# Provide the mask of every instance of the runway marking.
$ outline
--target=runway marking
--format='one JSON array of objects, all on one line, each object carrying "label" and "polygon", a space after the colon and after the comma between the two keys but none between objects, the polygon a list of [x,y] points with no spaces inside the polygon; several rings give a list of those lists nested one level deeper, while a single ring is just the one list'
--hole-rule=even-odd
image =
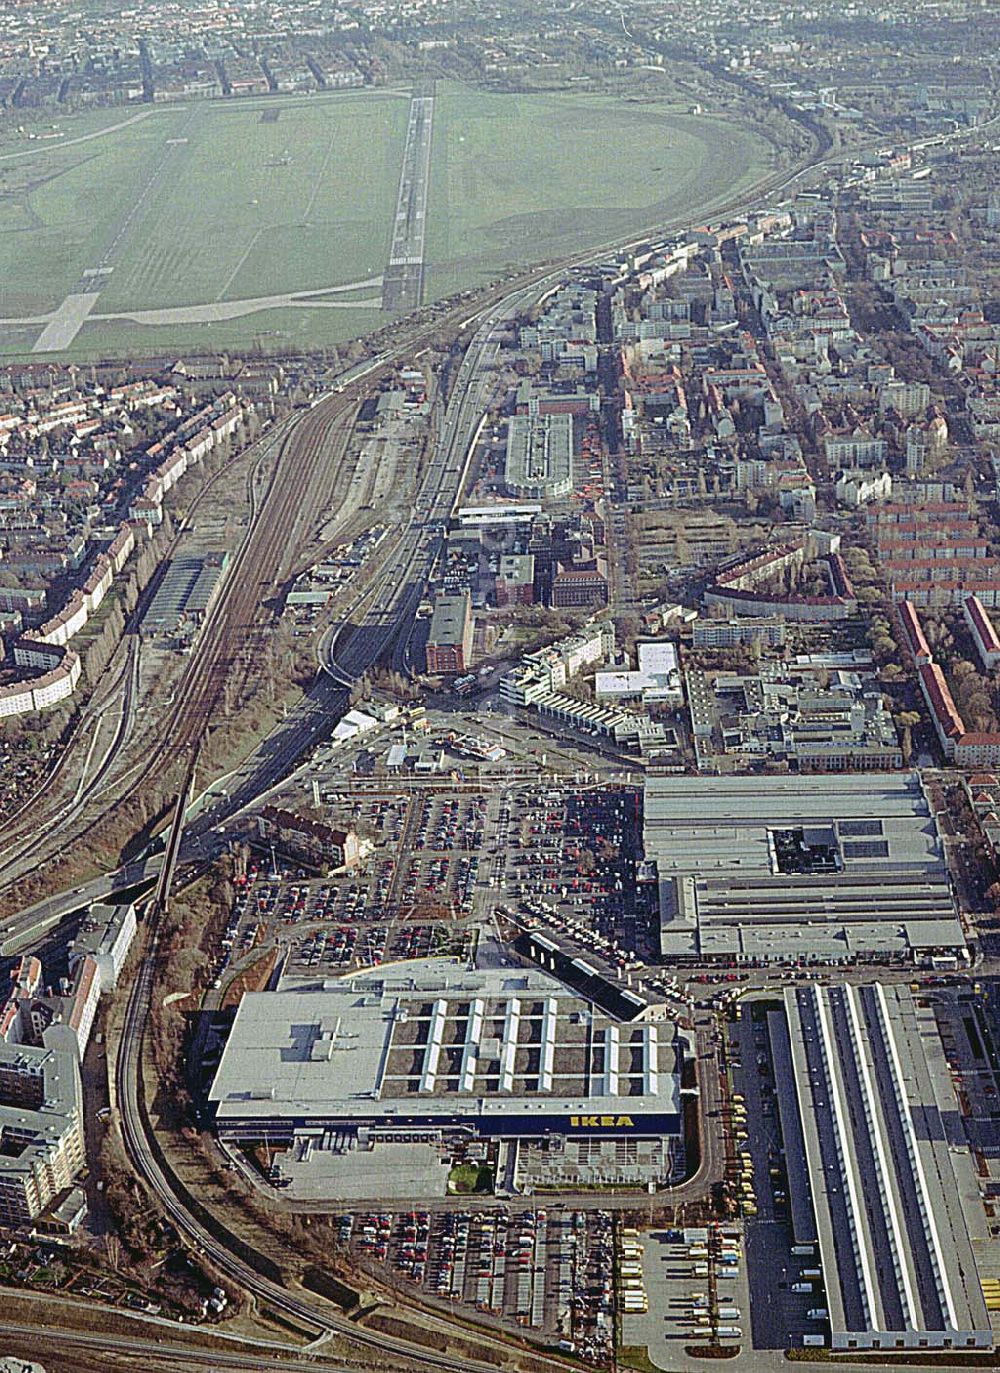
[{"label": "runway marking", "polygon": [[418,307],[422,299],[428,198],[430,181],[430,165],[433,131],[434,95],[412,95],[410,105],[406,141],[404,145],[389,261],[384,277],[383,308],[389,310]]},{"label": "runway marking", "polygon": [[50,317],[32,347],[32,353],[56,352],[69,347],[90,315],[98,298],[99,292],[69,294]]},{"label": "runway marking", "polygon": [[221,301],[230,286],[250,256],[261,236],[265,231],[267,226],[261,226],[254,232],[246,249],[240,257],[220,289],[216,300]]},{"label": "runway marking", "polygon": [[44,326],[33,348],[33,352],[53,352],[68,347],[86,321],[103,322],[122,320],[153,326],[174,324],[223,322],[260,311],[281,308],[340,309],[381,309],[381,296],[347,300],[329,298],[360,290],[381,290],[383,279],[378,275],[364,280],[305,290],[226,302],[218,301],[152,309],[128,308],[107,312],[95,313],[93,308],[99,293],[81,293],[67,297],[56,310],[44,315],[0,318],[0,327]]},{"label": "runway marking", "polygon": [[[127,241],[131,228],[145,212],[160,185],[165,171],[174,155],[174,149],[180,140],[176,139],[165,141],[165,150],[150,171],[136,198],[119,224],[114,237],[95,266],[84,271],[78,284],[89,283],[110,275],[123,244]],[[91,313],[97,298],[97,292],[76,291],[69,294],[53,314],[32,348],[33,353],[62,351],[70,346]],[[184,124],[185,130],[193,124],[196,115],[190,114]]]}]

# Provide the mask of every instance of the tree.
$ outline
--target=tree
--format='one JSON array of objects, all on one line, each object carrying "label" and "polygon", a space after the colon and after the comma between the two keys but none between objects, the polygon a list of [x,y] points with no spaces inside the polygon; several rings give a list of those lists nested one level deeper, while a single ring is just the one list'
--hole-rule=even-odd
[{"label": "tree", "polygon": [[909,767],[912,755],[912,728],[920,722],[920,713],[909,711],[903,711],[897,718],[897,723],[902,731],[901,745],[904,763]]}]

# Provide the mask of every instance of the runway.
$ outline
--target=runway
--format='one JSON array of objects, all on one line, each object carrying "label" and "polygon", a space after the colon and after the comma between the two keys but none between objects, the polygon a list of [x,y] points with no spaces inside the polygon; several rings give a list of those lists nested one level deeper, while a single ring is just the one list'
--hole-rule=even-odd
[{"label": "runway", "polygon": [[389,261],[384,276],[382,309],[393,312],[407,312],[419,307],[423,298],[425,245],[433,129],[434,95],[414,93],[410,106],[406,143],[404,149]]}]

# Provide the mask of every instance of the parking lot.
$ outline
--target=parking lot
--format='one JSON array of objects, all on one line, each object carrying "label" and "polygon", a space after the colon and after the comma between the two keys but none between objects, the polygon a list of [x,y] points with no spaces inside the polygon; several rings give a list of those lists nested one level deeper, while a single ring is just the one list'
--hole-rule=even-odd
[{"label": "parking lot", "polygon": [[529,1330],[551,1342],[566,1341],[591,1364],[604,1367],[610,1362],[613,1334],[612,1220],[608,1213],[536,1209],[512,1214],[500,1207],[482,1211],[349,1213],[338,1220],[338,1239],[355,1261],[377,1273],[382,1264],[407,1286],[417,1287],[425,1298],[472,1307],[480,1316],[510,1328]]},{"label": "parking lot", "polygon": [[637,891],[635,877],[640,822],[639,795],[635,788],[588,789],[519,784],[490,794],[475,789],[438,786],[353,795],[330,788],[320,793],[329,825],[355,828],[368,849],[365,861],[348,871],[324,878],[308,875],[268,849],[255,848],[245,879],[240,877],[228,925],[221,936],[213,977],[218,982],[268,942],[287,950],[286,976],[313,976],[318,968],[340,971],[393,959],[462,954],[470,948],[469,924],[496,908],[524,926],[546,926],[617,974],[636,968],[651,952],[649,893]]},{"label": "parking lot", "polygon": [[523,788],[504,798],[497,820],[496,851],[489,875],[506,895],[508,910],[526,927],[544,925],[623,972],[654,956],[651,936],[652,896],[636,889],[636,864],[641,820],[639,792],[627,787],[609,789],[545,788]]},{"label": "parking lot", "polygon": [[788,1186],[784,1145],[775,1094],[775,1078],[766,1018],[767,1001],[753,998],[743,1001],[743,1014],[730,1024],[734,1084],[745,1103],[747,1141],[745,1157],[749,1158],[756,1215],[745,1220],[746,1268],[749,1279],[749,1310],[753,1344],[757,1349],[781,1349],[802,1345],[804,1335],[823,1333],[824,1323],[809,1318],[808,1311],[825,1308],[822,1279],[812,1276],[817,1267],[817,1259],[792,1253],[793,1240],[789,1220]]},{"label": "parking lot", "polygon": [[[408,807],[398,801],[368,800],[358,804],[358,820],[372,836],[373,848],[367,860],[348,872],[325,878],[306,876],[303,870],[272,864],[270,855],[255,852],[244,876],[237,877],[229,918],[218,939],[212,971],[215,988],[262,949],[277,946],[287,955],[285,977],[314,976],[319,971],[341,972],[390,960],[434,956],[465,956],[474,937],[468,921],[478,876],[478,857],[467,852],[425,851],[398,863],[396,854]],[[472,841],[457,828],[468,807],[463,806],[439,817],[431,807],[429,839],[456,847]]]}]

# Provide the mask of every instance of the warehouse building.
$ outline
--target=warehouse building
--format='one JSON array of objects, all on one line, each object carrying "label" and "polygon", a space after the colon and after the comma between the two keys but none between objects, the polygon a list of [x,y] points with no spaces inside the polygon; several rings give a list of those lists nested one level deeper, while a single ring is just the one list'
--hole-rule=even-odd
[{"label": "warehouse building", "polygon": [[903,962],[950,968],[969,960],[964,934],[956,913],[941,840],[916,772],[852,775],[700,777],[649,777],[645,787],[644,844],[646,859],[659,884],[661,954],[679,961],[719,961],[725,964]]},{"label": "warehouse building", "polygon": [[465,591],[457,594],[439,596],[435,602],[425,650],[427,673],[434,675],[462,674],[466,672],[471,664],[474,630],[470,594]]},{"label": "warehouse building", "polygon": [[185,556],[170,560],[152,599],[142,618],[139,633],[144,637],[179,635],[186,637],[192,636],[207,616],[216,596],[222,574],[228,564],[228,552],[211,552],[200,556]]},{"label": "warehouse building", "polygon": [[826,987],[815,984],[785,990],[783,1011],[770,1012],[768,1022],[774,1048],[779,1111],[789,1158],[794,1147],[796,1167],[788,1168],[795,1243],[815,1245],[823,1277],[832,1349],[842,1350],[992,1349],[994,1338],[979,1279],[956,1169],[969,1165],[968,1155],[955,1145],[952,1124],[961,1114],[931,1008],[918,1007],[907,986],[874,984]]},{"label": "warehouse building", "polygon": [[520,500],[552,500],[568,495],[572,489],[573,419],[570,414],[547,414],[543,415],[515,415],[509,420],[505,465],[505,487],[509,495]]},{"label": "warehouse building", "polygon": [[543,971],[499,966],[472,969],[448,960],[429,960],[392,969],[384,968],[300,988],[244,995],[209,1094],[220,1136],[234,1140],[315,1141],[320,1148],[337,1139],[345,1149],[404,1137],[414,1143],[457,1137],[478,1139],[664,1137],[676,1144],[681,1134],[680,1085],[681,1041],[672,1022],[624,1022]]}]

